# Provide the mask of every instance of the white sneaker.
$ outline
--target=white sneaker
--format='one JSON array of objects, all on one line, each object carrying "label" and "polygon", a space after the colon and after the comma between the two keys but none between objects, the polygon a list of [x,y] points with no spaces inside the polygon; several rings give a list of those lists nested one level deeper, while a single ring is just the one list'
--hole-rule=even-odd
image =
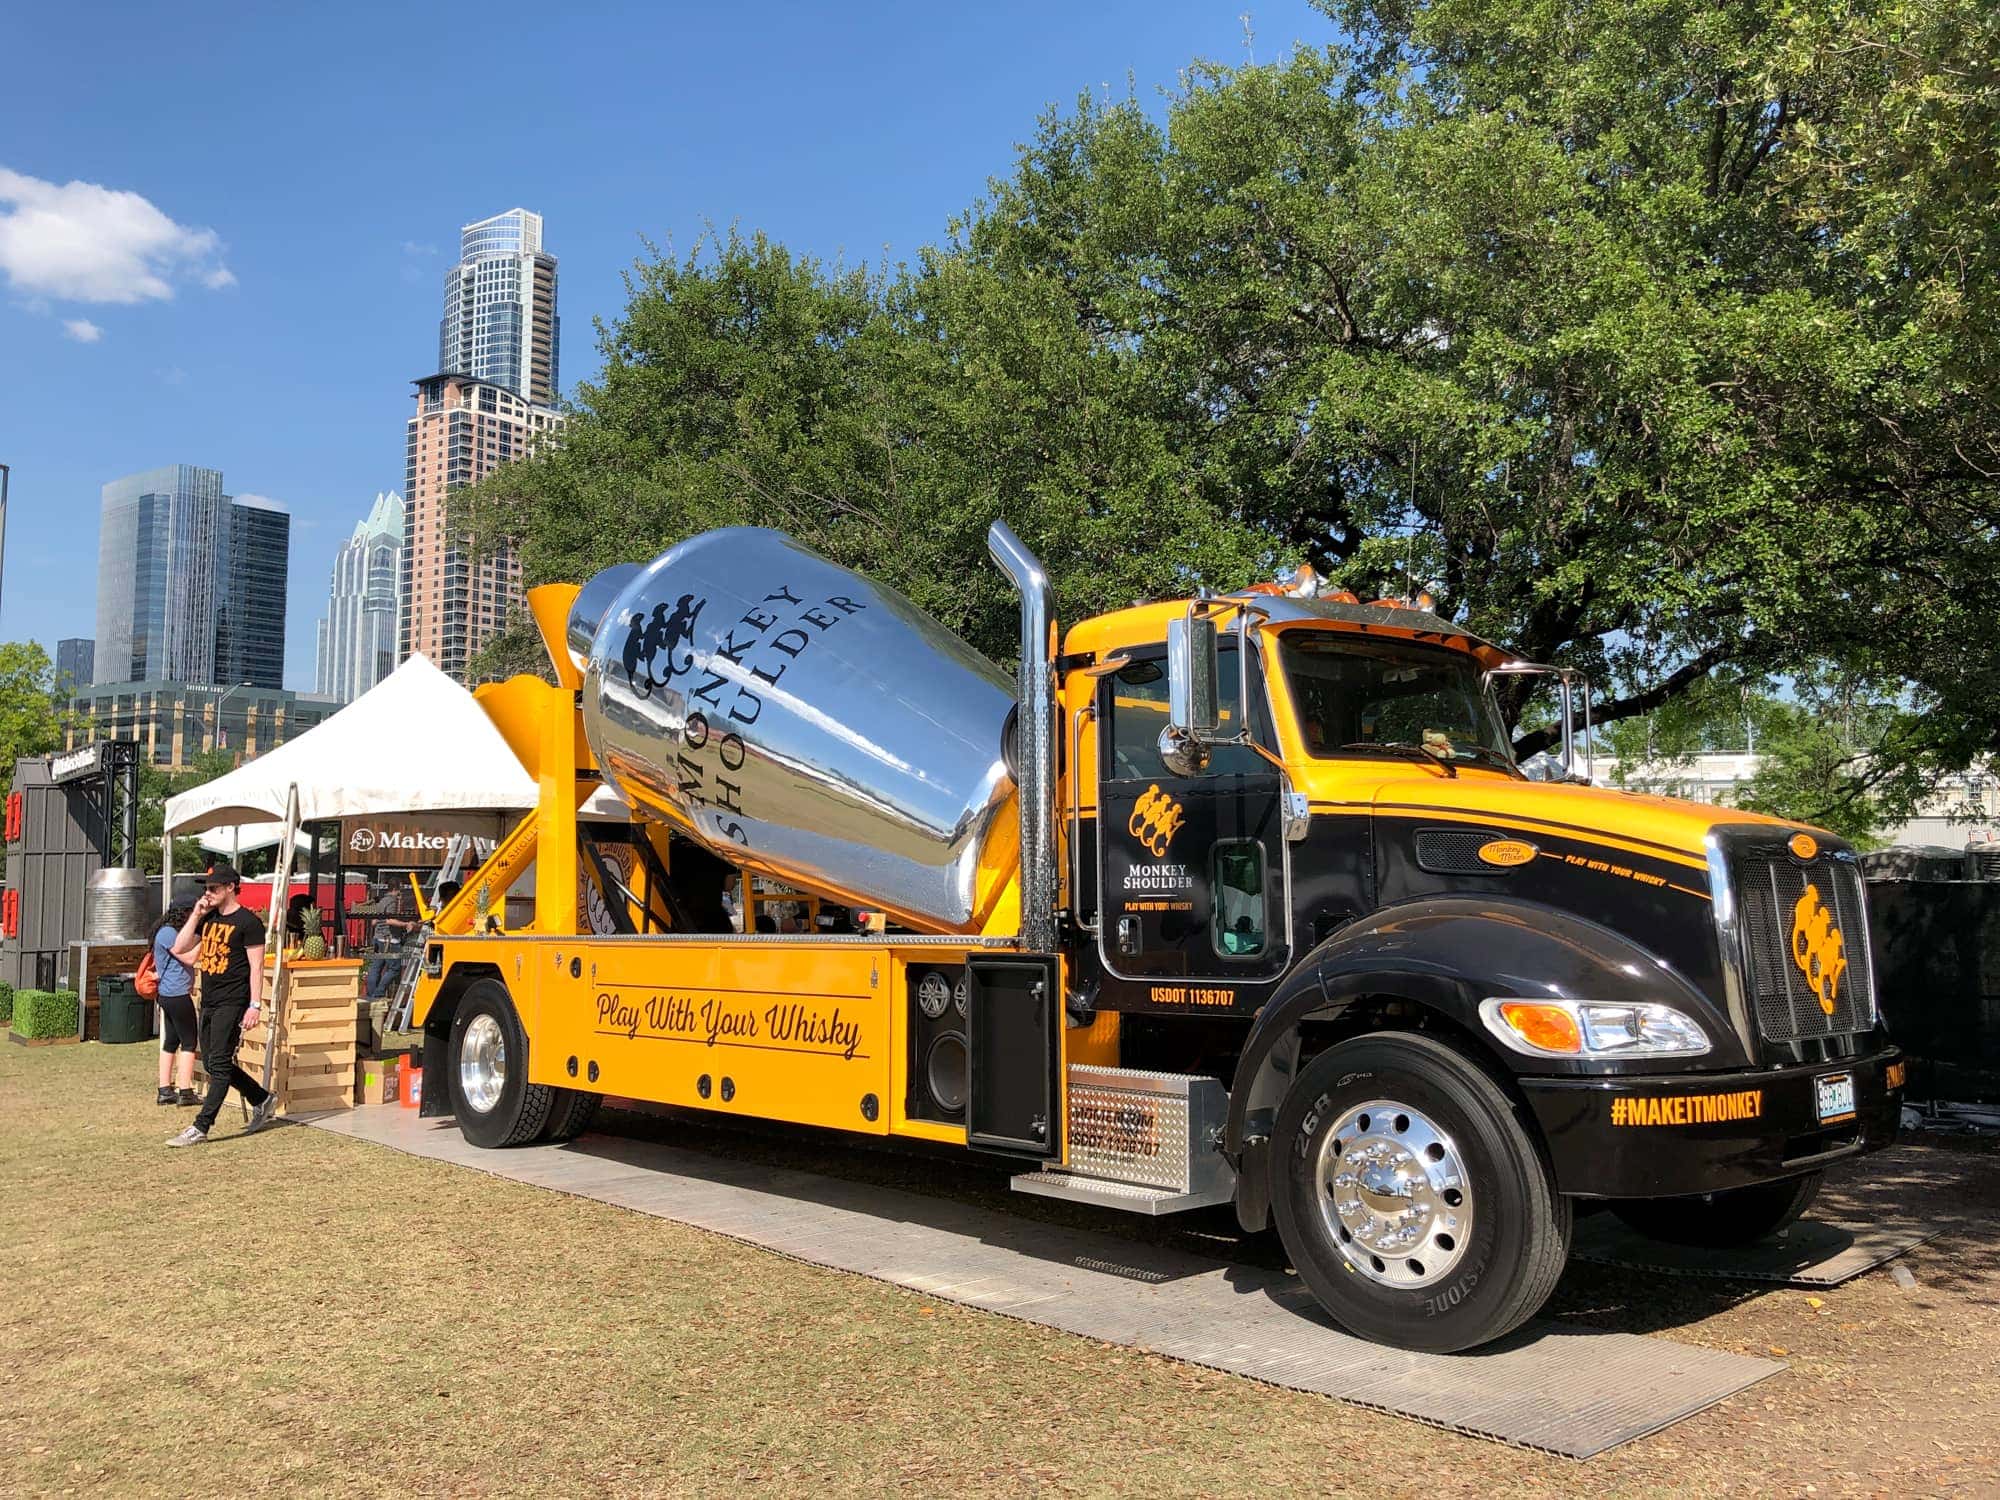
[{"label": "white sneaker", "polygon": [[165,1143],[171,1148],[181,1148],[205,1143],[208,1138],[206,1133],[191,1125]]},{"label": "white sneaker", "polygon": [[270,1096],[263,1103],[253,1106],[243,1131],[245,1135],[256,1133],[273,1123],[276,1106],[275,1096]]}]

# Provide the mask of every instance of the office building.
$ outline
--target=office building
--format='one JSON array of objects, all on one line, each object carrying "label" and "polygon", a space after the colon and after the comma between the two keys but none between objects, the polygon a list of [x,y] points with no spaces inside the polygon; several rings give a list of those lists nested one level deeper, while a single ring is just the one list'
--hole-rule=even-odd
[{"label": "office building", "polygon": [[398,659],[419,652],[451,676],[464,677],[472,659],[523,605],[519,560],[505,541],[476,556],[465,538],[450,526],[449,497],[524,455],[560,425],[561,413],[527,402],[505,387],[459,374],[441,373],[416,381],[416,409],[406,425],[406,503],[402,560],[402,613]]},{"label": "office building", "polygon": [[360,697],[395,669],[398,660],[401,565],[405,510],[401,496],[391,492],[377,495],[374,506],[336,556],[332,570],[327,614],[318,624],[316,687],[318,693],[346,703]]},{"label": "office building", "polygon": [[95,641],[87,638],[66,638],[58,641],[55,662],[56,677],[58,689],[87,687],[92,684],[94,676]]},{"label": "office building", "polygon": [[222,492],[222,472],[190,465],[173,465],[115,480],[102,488],[94,682],[250,683],[272,689],[280,688],[283,666],[290,518],[280,503],[257,496],[230,497]]},{"label": "office building", "polygon": [[343,706],[332,698],[255,686],[195,686],[169,681],[151,680],[100,684],[68,692],[65,749],[72,749],[110,738],[138,741],[142,763],[170,771],[185,769],[203,750],[227,750],[238,762],[266,752],[322,722]]},{"label": "office building", "polygon": [[441,372],[470,375],[501,387],[534,404],[553,405],[559,389],[556,258],[542,250],[542,216],[519,208],[462,227],[460,261],[446,272],[438,367]]},{"label": "office building", "polygon": [[291,516],[280,503],[262,496],[235,496],[230,505],[229,588],[218,617],[217,670],[211,681],[223,684],[247,683],[272,690],[281,689],[284,666]]}]

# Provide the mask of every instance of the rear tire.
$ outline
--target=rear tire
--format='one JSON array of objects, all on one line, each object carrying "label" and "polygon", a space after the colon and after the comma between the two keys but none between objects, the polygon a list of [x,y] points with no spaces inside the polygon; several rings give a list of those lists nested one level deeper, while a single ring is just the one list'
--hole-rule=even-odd
[{"label": "rear tire", "polygon": [[594,1120],[602,1103],[602,1096],[593,1092],[565,1089],[553,1090],[559,1097],[552,1106],[542,1139],[548,1143],[559,1144],[573,1140],[587,1129]]},{"label": "rear tire", "polygon": [[1410,1350],[1451,1353],[1502,1338],[1534,1315],[1551,1294],[1567,1261],[1572,1219],[1570,1203],[1557,1193],[1552,1170],[1506,1094],[1469,1059],[1435,1039],[1411,1033],[1376,1033],[1345,1041],[1317,1055],[1303,1069],[1278,1110],[1272,1145],[1272,1208],[1279,1234],[1300,1276],[1333,1319],[1362,1338]]},{"label": "rear tire", "polygon": [[532,1142],[546,1128],[555,1090],[527,1081],[528,1047],[525,1034],[504,984],[494,978],[478,979],[462,997],[452,1020],[446,1073],[451,1104],[462,1135],[475,1146],[501,1148]]},{"label": "rear tire", "polygon": [[1824,1175],[1816,1170],[1804,1176],[1701,1195],[1620,1201],[1611,1205],[1616,1215],[1637,1232],[1666,1243],[1705,1248],[1731,1248],[1747,1245],[1774,1234],[1798,1219],[1816,1199]]}]

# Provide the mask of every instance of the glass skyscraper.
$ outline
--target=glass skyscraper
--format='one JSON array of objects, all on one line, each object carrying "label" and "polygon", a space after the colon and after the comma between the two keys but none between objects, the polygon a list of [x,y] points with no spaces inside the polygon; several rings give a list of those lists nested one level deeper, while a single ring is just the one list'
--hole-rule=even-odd
[{"label": "glass skyscraper", "polygon": [[317,642],[317,692],[346,702],[362,696],[393,671],[398,661],[399,595],[405,509],[402,497],[392,492],[379,494],[372,509],[334,559],[327,616],[319,622]]},{"label": "glass skyscraper", "polygon": [[102,488],[95,675],[98,682],[164,681],[195,684],[247,682],[276,690],[282,684],[290,516],[276,502],[249,495],[235,501],[223,493],[221,472],[189,465],[173,465],[115,480]]},{"label": "glass skyscraper", "polygon": [[469,375],[514,392],[532,404],[553,405],[559,386],[559,319],[556,309],[556,258],[543,251],[541,215],[519,208],[462,227],[460,261],[446,272],[438,373]]}]

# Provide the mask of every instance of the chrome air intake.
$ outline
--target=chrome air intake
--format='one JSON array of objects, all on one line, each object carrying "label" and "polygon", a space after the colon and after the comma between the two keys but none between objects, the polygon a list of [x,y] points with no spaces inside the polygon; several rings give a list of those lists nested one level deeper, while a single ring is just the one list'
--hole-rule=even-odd
[{"label": "chrome air intake", "polygon": [[736,863],[779,880],[885,908],[915,927],[942,932],[970,931],[979,925],[979,858],[1013,789],[1002,742],[1015,703],[1006,676],[898,593],[840,567],[774,530],[734,527],[692,537],[645,566],[610,568],[586,584],[571,612],[566,638],[583,676],[582,711],[586,737],[606,777],[636,811],[669,822]]}]

